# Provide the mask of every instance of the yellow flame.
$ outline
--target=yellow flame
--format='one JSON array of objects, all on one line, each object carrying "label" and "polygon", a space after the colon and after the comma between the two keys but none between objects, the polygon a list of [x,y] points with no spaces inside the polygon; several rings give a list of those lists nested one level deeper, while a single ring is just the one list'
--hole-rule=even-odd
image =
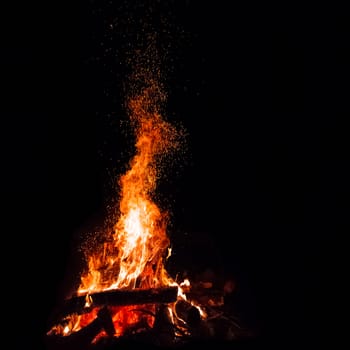
[{"label": "yellow flame", "polygon": [[[160,175],[159,161],[168,154],[182,146],[182,134],[162,117],[159,104],[165,100],[165,95],[157,79],[147,69],[139,74],[135,74],[136,80],[142,78],[142,88],[131,95],[127,102],[129,117],[136,136],[135,155],[130,161],[128,171],[118,179],[118,186],[120,197],[118,212],[119,216],[103,246],[88,255],[87,270],[81,277],[81,283],[76,293],[80,294],[87,293],[85,306],[90,307],[94,302],[89,294],[105,290],[121,288],[149,288],[167,286],[178,286],[178,298],[186,299],[185,290],[190,288],[189,280],[184,281],[181,286],[170,276],[165,268],[164,262],[171,256],[171,250],[167,233],[168,214],[160,209],[154,201],[156,185]],[[117,336],[123,334],[125,328],[140,321],[141,317],[149,324],[155,321],[149,316],[140,316],[140,313],[134,312],[131,306],[110,308],[113,312],[112,316]],[[82,328],[96,317],[96,310],[72,319],[72,324],[61,333],[66,334]],[[169,312],[174,321],[174,313],[170,307]],[[154,311],[154,306],[147,306]]]},{"label": "yellow flame", "polygon": [[136,129],[136,154],[130,162],[130,168],[119,180],[121,200],[119,206],[120,215],[119,220],[115,224],[111,242],[104,245],[103,254],[94,254],[89,257],[88,272],[81,279],[81,284],[77,292],[96,291],[119,288],[147,288],[168,285],[172,280],[165,270],[163,262],[166,251],[170,257],[169,240],[166,232],[167,218],[167,213],[163,213],[155,203],[152,198],[155,189],[158,176],[157,169],[157,156],[169,148],[174,137],[170,136],[176,131],[174,127],[162,119],[160,113],[147,111],[147,106],[151,103],[149,99],[153,94],[154,87],[150,86],[141,95],[130,99],[129,104],[132,119]]}]

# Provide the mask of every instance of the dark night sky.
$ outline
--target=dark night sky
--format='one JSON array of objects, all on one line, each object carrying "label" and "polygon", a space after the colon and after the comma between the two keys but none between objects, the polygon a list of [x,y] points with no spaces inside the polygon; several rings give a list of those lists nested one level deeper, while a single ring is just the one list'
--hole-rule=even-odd
[{"label": "dark night sky", "polygon": [[[162,195],[171,205],[173,220],[170,233],[179,269],[191,266],[218,268],[236,277],[241,285],[242,312],[253,313],[260,322],[268,341],[293,343],[298,340],[314,349],[318,348],[324,326],[321,320],[330,309],[324,299],[331,299],[338,286],[339,267],[344,256],[340,252],[340,239],[348,230],[346,215],[349,210],[348,131],[338,123],[348,114],[346,81],[349,77],[349,18],[333,13],[325,17],[309,16],[281,8],[279,17],[266,8],[248,8],[216,2],[165,1],[156,3],[152,19],[155,30],[160,30],[160,45],[168,45],[168,119],[182,123],[188,132],[188,151],[161,185]],[[88,1],[73,14],[65,9],[41,8],[40,15],[32,8],[18,13],[14,10],[4,23],[1,57],[3,91],[1,109],[1,195],[3,202],[5,223],[2,234],[4,240],[6,286],[21,286],[21,276],[30,277],[28,296],[32,301],[27,310],[33,313],[30,325],[19,340],[22,346],[45,327],[45,320],[56,301],[57,292],[67,272],[66,265],[75,232],[87,230],[90,221],[101,217],[106,199],[111,193],[110,176],[125,166],[131,148],[118,121],[124,120],[122,82],[125,77],[125,49],[132,47],[137,24],[150,9],[128,2],[111,5],[104,1]]]}]

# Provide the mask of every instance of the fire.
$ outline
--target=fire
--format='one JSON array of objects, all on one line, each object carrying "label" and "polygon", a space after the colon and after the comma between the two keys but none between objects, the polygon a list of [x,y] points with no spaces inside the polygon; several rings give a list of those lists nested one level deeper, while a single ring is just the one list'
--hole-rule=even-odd
[{"label": "fire", "polygon": [[[170,147],[175,147],[171,143],[175,138],[171,135],[176,131],[170,124],[163,120],[161,115],[157,110],[149,111],[153,96],[158,87],[153,84],[144,90],[141,95],[131,98],[129,102],[130,117],[136,128],[136,154],[130,162],[130,168],[120,179],[121,198],[119,206],[120,216],[114,227],[111,241],[104,245],[103,253],[92,255],[89,260],[88,271],[82,278],[78,293],[94,292],[104,290],[122,288],[148,288],[172,285],[177,284],[169,275],[164,267],[165,258],[169,256],[169,239],[167,235],[166,228],[168,218],[167,213],[161,211],[152,199],[158,177],[157,168],[157,157]],[[128,307],[115,308],[113,320],[118,334],[122,333],[125,327],[140,321],[140,313],[132,312],[132,308]],[[152,323],[152,318],[146,316],[148,323]]]},{"label": "fire", "polygon": [[163,119],[158,111],[149,110],[156,87],[152,85],[144,90],[141,95],[131,98],[129,102],[130,117],[136,129],[136,154],[130,162],[130,169],[119,179],[120,191],[120,201],[119,208],[120,216],[113,229],[112,239],[104,245],[102,253],[95,254],[90,256],[88,273],[82,276],[78,293],[92,292],[109,289],[124,288],[149,288],[169,285],[173,282],[164,267],[164,261],[169,251],[169,239],[166,232],[168,217],[167,212],[162,212],[152,199],[159,175],[157,171],[157,157],[170,148],[175,146],[170,143],[176,139],[171,135],[176,131],[174,127]]},{"label": "fire", "polygon": [[[154,198],[157,182],[160,176],[161,160],[166,156],[181,146],[181,138],[177,129],[163,118],[160,108],[166,97],[161,85],[153,75],[150,69],[143,69],[135,74],[136,79],[142,80],[142,88],[127,99],[127,109],[136,140],[135,145],[136,151],[134,157],[130,160],[128,170],[118,179],[118,187],[120,196],[118,218],[103,245],[89,256],[87,264],[87,270],[81,277],[81,282],[76,295],[86,295],[85,306],[88,310],[93,304],[93,293],[109,290],[120,289],[144,289],[171,286],[178,286],[178,299],[186,300],[185,290],[189,288],[189,280],[184,281],[181,286],[170,276],[165,267],[165,260],[171,256],[170,242],[167,233],[167,226],[169,219],[168,213],[160,209],[155,202]],[[144,323],[151,327],[154,322],[155,304],[136,306],[110,306],[116,337],[121,335],[134,325]],[[60,329],[56,328],[55,332],[64,335],[68,335],[83,328],[96,318],[97,312],[96,308],[89,312],[78,315],[71,316]],[[169,313],[174,323],[176,316],[174,305],[169,305]],[[140,308],[149,312],[140,312]]]}]

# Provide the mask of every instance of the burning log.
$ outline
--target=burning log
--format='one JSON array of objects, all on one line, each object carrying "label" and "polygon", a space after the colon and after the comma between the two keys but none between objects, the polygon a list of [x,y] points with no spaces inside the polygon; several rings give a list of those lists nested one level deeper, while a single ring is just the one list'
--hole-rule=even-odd
[{"label": "burning log", "polygon": [[155,322],[153,328],[154,339],[156,340],[153,342],[159,346],[166,347],[170,346],[173,342],[175,337],[175,329],[174,325],[171,320],[171,318],[168,307],[163,304],[159,306],[155,319]]},{"label": "burning log", "polygon": [[118,306],[137,305],[153,303],[154,304],[159,304],[175,302],[177,298],[178,287],[174,286],[175,287],[165,287],[146,289],[119,289],[109,290],[76,296],[69,299],[64,302],[59,309],[59,315],[56,315],[57,318],[63,317],[70,314],[80,314],[87,313],[96,307],[101,307],[106,305],[111,306]]},{"label": "burning log", "polygon": [[115,330],[111,316],[109,311],[107,307],[103,307],[98,311],[97,316],[92,322],[77,332],[73,333],[68,336],[50,334],[47,336],[46,343],[50,350],[85,350],[89,348],[94,338],[103,330],[106,332],[109,337],[114,336]]}]

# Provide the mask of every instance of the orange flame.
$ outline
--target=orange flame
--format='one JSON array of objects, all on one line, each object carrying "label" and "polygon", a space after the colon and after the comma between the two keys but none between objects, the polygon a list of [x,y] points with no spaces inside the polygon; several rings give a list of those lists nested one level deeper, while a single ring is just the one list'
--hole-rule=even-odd
[{"label": "orange flame", "polygon": [[[94,303],[90,293],[119,288],[140,288],[145,289],[166,286],[178,286],[178,299],[187,299],[182,287],[189,286],[189,281],[185,281],[183,285],[179,285],[168,273],[165,268],[165,260],[171,255],[170,243],[167,233],[168,213],[161,210],[154,201],[155,191],[164,157],[183,146],[183,133],[168,122],[163,119],[160,107],[166,96],[159,81],[159,70],[155,75],[152,64],[147,70],[142,64],[133,76],[135,84],[134,91],[138,89],[127,101],[127,107],[131,124],[136,136],[136,152],[130,162],[128,171],[118,179],[118,185],[120,198],[119,207],[119,218],[114,225],[110,236],[97,251],[89,255],[87,263],[87,272],[81,276],[81,281],[77,294],[86,294],[86,307],[90,307]],[[143,305],[143,309],[149,313],[141,313],[132,306],[110,307],[117,337],[122,335],[129,326],[143,323],[152,326],[154,322],[155,305]],[[73,315],[67,324],[54,329],[63,336],[81,329],[92,321],[97,315],[96,308],[90,312],[82,315]],[[174,314],[169,307],[170,315]]]},{"label": "orange flame", "polygon": [[[109,240],[104,243],[102,249],[89,256],[88,263],[88,270],[81,278],[78,294],[88,293],[86,301],[87,306],[94,302],[89,297],[89,293],[118,288],[149,288],[178,285],[166,271],[164,263],[171,253],[167,233],[168,213],[161,211],[153,200],[157,182],[160,176],[160,167],[162,158],[181,146],[178,129],[163,119],[158,105],[165,100],[165,95],[160,87],[158,81],[148,76],[147,85],[142,88],[140,93],[134,95],[129,99],[127,104],[130,120],[136,136],[136,152],[129,164],[129,170],[119,178],[120,199],[119,206],[119,218],[113,226],[113,231]],[[112,307],[113,320],[117,336],[122,334],[130,326],[138,323],[142,320],[151,327],[155,320],[148,314],[142,314],[134,310],[132,306],[122,307]],[[96,317],[96,312],[91,312],[77,317],[76,322],[72,325],[71,330],[79,330]],[[154,313],[155,305],[147,305],[142,308]],[[179,285],[179,297],[186,298],[182,292]]]},{"label": "orange flame", "polygon": [[157,90],[157,86],[149,86],[139,95],[129,100],[129,109],[131,113],[131,120],[134,124],[137,138],[136,145],[137,153],[130,162],[130,169],[119,179],[121,199],[119,205],[120,217],[115,225],[111,242],[105,243],[102,254],[92,255],[89,260],[88,273],[81,278],[81,284],[77,292],[81,293],[119,288],[146,288],[163,286],[174,283],[164,267],[164,258],[170,243],[166,231],[168,218],[167,213],[161,211],[152,199],[159,175],[157,171],[157,160],[159,155],[163,155],[170,148],[176,146],[175,128],[163,119],[158,111],[149,111],[152,97]]}]

